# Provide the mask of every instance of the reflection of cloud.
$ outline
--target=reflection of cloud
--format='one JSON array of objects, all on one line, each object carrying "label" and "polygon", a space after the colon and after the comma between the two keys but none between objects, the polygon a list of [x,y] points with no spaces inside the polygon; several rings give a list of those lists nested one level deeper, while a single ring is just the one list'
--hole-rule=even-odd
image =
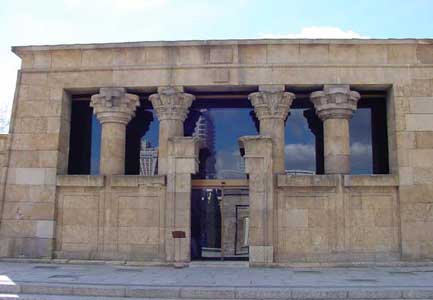
[{"label": "reflection of cloud", "polygon": [[356,142],[351,144],[350,148],[351,152],[351,157],[350,157],[352,173],[372,173],[372,148],[371,144],[368,144]]},{"label": "reflection of cloud", "polygon": [[352,119],[350,121],[350,137],[352,144],[357,142],[365,144],[371,142],[371,113],[370,109],[359,108],[355,112]]},{"label": "reflection of cloud", "polygon": [[226,151],[219,151],[216,155],[216,159],[215,168],[217,172],[217,178],[243,178],[246,176],[242,161],[243,158],[241,157],[239,152],[234,151],[230,152]]},{"label": "reflection of cloud", "polygon": [[295,170],[315,170],[315,146],[310,144],[289,144],[285,146],[285,165],[286,169]]},{"label": "reflection of cloud", "polygon": [[310,136],[312,134],[309,128],[308,127],[308,122],[306,118],[304,117],[303,113],[305,109],[296,109],[296,108],[290,110],[290,114],[286,122],[286,130],[289,130],[290,132],[293,136],[293,138],[296,138],[298,142],[302,141],[306,136]]},{"label": "reflection of cloud", "polygon": [[365,144],[356,142],[351,145],[351,155],[354,156],[365,156],[371,154],[372,150],[372,148],[370,144]]},{"label": "reflection of cloud", "polygon": [[302,28],[299,32],[294,33],[280,34],[262,34],[262,38],[276,38],[299,39],[309,39],[313,38],[318,39],[362,39],[369,38],[369,37],[361,35],[357,33],[350,30],[344,30],[340,28],[336,27],[320,26],[312,26],[310,27],[306,27]]}]

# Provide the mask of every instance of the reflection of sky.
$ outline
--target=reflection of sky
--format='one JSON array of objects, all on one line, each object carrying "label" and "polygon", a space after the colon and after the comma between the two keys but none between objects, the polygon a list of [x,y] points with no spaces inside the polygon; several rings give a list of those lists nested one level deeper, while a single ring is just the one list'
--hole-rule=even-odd
[{"label": "reflection of sky", "polygon": [[149,110],[147,111],[151,111],[153,115],[153,119],[150,124],[148,129],[143,136],[142,139],[145,139],[151,143],[151,147],[158,147],[159,143],[159,120],[154,110]]},{"label": "reflection of sky", "polygon": [[99,121],[93,113],[92,116],[92,123],[91,144],[91,167],[90,174],[93,175],[99,175],[99,167],[100,155],[101,133],[101,125]]},{"label": "reflection of sky", "polygon": [[251,108],[209,108],[208,111],[214,126],[215,144],[215,157],[216,163],[215,168],[218,178],[242,178],[246,177],[242,161],[240,154],[238,141],[239,137],[249,135],[258,135],[252,118],[250,114],[252,110]]},{"label": "reflection of sky", "polygon": [[368,108],[358,108],[355,112],[350,122],[350,128],[351,166],[351,174],[373,174],[372,149],[371,124],[371,110]]},{"label": "reflection of sky", "polygon": [[304,117],[303,113],[306,109],[291,109],[290,114],[285,125],[285,170],[306,170],[315,171],[316,167],[315,162],[315,137],[309,128],[307,119]]}]

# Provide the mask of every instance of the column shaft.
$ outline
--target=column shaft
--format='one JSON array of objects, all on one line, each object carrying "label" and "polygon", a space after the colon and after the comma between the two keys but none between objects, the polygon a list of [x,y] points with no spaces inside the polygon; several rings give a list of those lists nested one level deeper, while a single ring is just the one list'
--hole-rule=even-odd
[{"label": "column shaft", "polygon": [[105,175],[115,175],[124,174],[125,162],[125,147],[126,125],[121,123],[103,123],[101,127],[101,143],[100,166],[100,174]]},{"label": "column shaft", "polygon": [[168,166],[167,167],[168,151],[168,139],[172,137],[183,136],[184,134],[183,121],[178,119],[163,119],[160,121],[159,138],[159,144],[158,157],[159,155],[158,164],[158,174],[166,174]]},{"label": "column shaft", "polygon": [[345,119],[326,119],[324,122],[324,147],[325,169],[325,174],[346,174],[350,173],[350,148],[349,125],[349,120]]},{"label": "column shaft", "polygon": [[273,167],[274,172],[279,173],[283,173],[285,170],[285,166],[284,161],[285,155],[284,151],[285,145],[285,139],[284,132],[285,134],[284,124],[284,120],[280,118],[268,118],[260,120],[260,135],[265,136],[270,136],[272,139],[273,148],[272,146],[273,162],[274,166]]}]

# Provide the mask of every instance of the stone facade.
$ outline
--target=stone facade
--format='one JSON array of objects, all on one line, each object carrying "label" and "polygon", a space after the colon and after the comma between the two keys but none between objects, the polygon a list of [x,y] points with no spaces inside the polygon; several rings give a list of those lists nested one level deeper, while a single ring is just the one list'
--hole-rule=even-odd
[{"label": "stone facade", "polygon": [[[0,136],[0,257],[55,258],[156,261],[185,265],[189,260],[191,175],[197,171],[199,141],[183,137],[183,123],[195,96],[184,91],[190,87],[221,91],[242,87],[256,87],[256,92],[249,97],[260,122],[260,136],[241,138],[241,144],[245,149],[246,171],[249,175],[250,211],[250,264],[257,265],[297,262],[342,262],[433,259],[433,43],[428,40],[230,40],[224,41],[153,42],[133,43],[14,47],[13,51],[22,59],[9,136]],[[348,175],[348,122],[359,98],[358,89],[386,90],[390,175],[371,176]],[[284,139],[281,130],[296,94],[288,93],[287,87],[318,87],[311,97],[317,113],[324,123],[325,157],[325,175],[299,176],[282,174]],[[160,167],[158,177],[123,176],[125,127],[137,106],[136,90],[147,91],[160,121]],[[72,94],[92,93],[92,104],[97,117],[104,118],[102,151],[101,176],[67,176]],[[185,239],[174,239],[171,231],[185,231]]]}]

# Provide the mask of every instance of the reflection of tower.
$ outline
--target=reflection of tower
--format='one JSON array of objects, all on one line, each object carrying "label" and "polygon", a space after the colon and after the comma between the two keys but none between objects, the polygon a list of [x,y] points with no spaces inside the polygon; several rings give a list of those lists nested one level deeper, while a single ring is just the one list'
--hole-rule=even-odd
[{"label": "reflection of tower", "polygon": [[242,175],[244,175],[245,171],[245,161],[244,157],[240,156],[242,157],[239,157],[237,162],[238,170],[242,172]]},{"label": "reflection of tower", "polygon": [[[201,139],[202,141],[204,150],[206,150],[204,161],[204,169],[199,171],[204,172],[205,178],[210,179],[215,178],[216,173],[215,168],[216,159],[215,156],[215,138],[214,125],[210,114],[207,109],[200,109],[200,115],[195,125],[193,136]],[[203,161],[200,159],[200,164],[202,168]]]},{"label": "reflection of tower", "polygon": [[157,172],[157,168],[158,150],[157,148],[152,147],[150,142],[144,139],[141,140],[140,157],[140,175],[149,176],[155,176]]}]

